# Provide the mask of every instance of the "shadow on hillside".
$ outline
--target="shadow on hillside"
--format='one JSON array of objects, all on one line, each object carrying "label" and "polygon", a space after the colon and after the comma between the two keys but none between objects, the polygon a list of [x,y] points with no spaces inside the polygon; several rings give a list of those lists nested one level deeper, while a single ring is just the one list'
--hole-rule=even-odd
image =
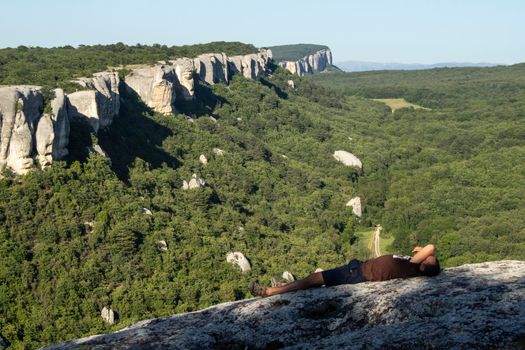
[{"label": "shadow on hillside", "polygon": [[100,145],[107,154],[111,160],[112,168],[120,179],[127,181],[129,177],[129,167],[132,165],[136,158],[140,158],[150,164],[152,168],[158,168],[165,164],[170,167],[176,167],[180,165],[179,161],[161,148],[164,140],[168,137],[172,135],[172,131],[168,128],[156,122],[146,115],[152,114],[151,109],[142,102],[137,94],[123,86],[120,89],[121,103],[119,115],[115,117],[110,127],[106,130],[99,131],[98,140]]},{"label": "shadow on hillside", "polygon": [[[131,347],[141,342],[145,349],[167,346],[178,348],[235,349],[325,348],[410,349],[415,347],[444,349],[451,348],[519,348],[525,338],[525,318],[520,316],[525,304],[523,297],[525,278],[517,276],[509,282],[509,273],[503,279],[495,267],[486,275],[483,265],[475,270],[481,274],[475,277],[467,270],[462,273],[444,273],[439,277],[413,279],[409,282],[401,280],[324,288],[318,288],[261,299],[241,301],[192,313],[178,315],[145,323],[138,327],[96,337],[76,346],[95,346],[110,347],[113,343]],[[60,349],[67,348],[73,344],[65,343]],[[165,343],[164,339],[174,339],[169,343]]]},{"label": "shadow on hillside", "polygon": [[201,81],[199,78],[195,77],[195,85],[194,89],[195,99],[192,101],[185,101],[182,95],[177,95],[175,106],[178,112],[196,117],[212,115],[216,107],[229,103],[228,100],[215,94],[211,86]]},{"label": "shadow on hillside", "polygon": [[274,91],[278,96],[280,98],[284,99],[288,99],[288,94],[278,86],[263,78],[261,78],[260,81],[261,84],[269,88]]}]

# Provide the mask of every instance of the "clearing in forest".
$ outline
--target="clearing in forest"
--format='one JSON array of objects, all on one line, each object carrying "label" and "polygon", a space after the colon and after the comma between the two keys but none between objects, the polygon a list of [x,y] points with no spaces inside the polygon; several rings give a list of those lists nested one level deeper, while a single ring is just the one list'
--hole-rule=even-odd
[{"label": "clearing in forest", "polygon": [[[375,238],[376,228],[373,228],[362,231],[355,232],[358,239],[358,245],[359,256],[355,257],[356,258],[364,260],[370,259],[376,257],[376,249]],[[377,247],[381,255],[392,254],[392,248],[391,246],[394,240],[393,236],[385,234],[384,230],[382,230],[379,237],[379,247]]]},{"label": "clearing in forest", "polygon": [[394,98],[390,99],[372,99],[372,100],[386,104],[391,109],[392,113],[399,109],[406,108],[410,108],[427,110],[431,110],[431,109],[414,104],[407,102],[405,99],[401,98]]}]

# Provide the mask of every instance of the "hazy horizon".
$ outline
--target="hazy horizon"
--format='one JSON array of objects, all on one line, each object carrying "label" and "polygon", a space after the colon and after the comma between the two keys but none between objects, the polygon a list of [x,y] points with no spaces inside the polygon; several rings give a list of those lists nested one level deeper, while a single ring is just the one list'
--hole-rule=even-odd
[{"label": "hazy horizon", "polygon": [[0,16],[0,30],[5,33],[0,39],[0,47],[35,46],[48,47],[70,45],[74,46],[113,43],[182,45],[220,41],[239,41],[253,44],[258,47],[300,43],[326,44],[333,50],[335,62],[358,61],[432,64],[438,62],[481,62],[507,64],[525,62],[525,46],[518,45],[525,30],[525,23],[521,18],[525,10],[525,2],[506,0],[500,2],[467,0],[459,2],[451,0],[424,2],[413,0],[392,1],[382,0],[366,2],[334,0],[322,2],[324,7],[310,0],[280,2],[278,7],[263,7],[256,3],[247,3],[239,1],[217,2],[201,0],[197,9],[179,1],[159,0],[155,2],[112,0],[94,0],[73,5],[65,0],[45,1],[29,0],[23,3],[5,2]]}]

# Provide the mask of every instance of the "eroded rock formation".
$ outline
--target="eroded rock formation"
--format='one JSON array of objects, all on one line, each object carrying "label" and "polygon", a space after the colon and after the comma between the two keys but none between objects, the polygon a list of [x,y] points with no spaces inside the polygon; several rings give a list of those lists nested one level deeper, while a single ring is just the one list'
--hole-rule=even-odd
[{"label": "eroded rock formation", "polygon": [[[60,89],[55,90],[55,98],[51,103],[49,113],[43,113],[45,100],[39,86],[13,86],[0,88],[0,167],[6,166],[17,174],[24,174],[33,166],[36,159],[43,167],[51,164],[53,160],[64,158],[68,153],[67,146],[69,142],[69,124],[72,117],[86,120],[95,132],[108,127],[120,110],[119,79],[118,73],[114,71],[97,72],[91,77],[74,80],[84,89],[67,95]],[[211,85],[219,82],[228,83],[233,75],[239,74],[252,79],[259,79],[267,72],[268,63],[272,56],[271,51],[262,49],[259,53],[241,56],[228,57],[224,54],[213,53],[201,55],[195,59],[183,58],[150,66],[135,67],[124,81],[127,87],[137,93],[144,103],[157,112],[164,114],[171,114],[175,112],[175,103],[177,96],[188,101],[195,98],[195,87],[194,74]],[[106,155],[99,146],[94,146],[91,150]],[[203,186],[195,178],[192,185]],[[215,153],[222,156],[222,151]]]},{"label": "eroded rock formation", "polygon": [[120,106],[119,86],[120,80],[117,72],[104,71],[104,72],[95,73],[92,78],[81,78],[75,81],[77,83],[87,89],[68,94],[69,106],[68,113],[71,118],[85,118],[89,123],[95,132],[102,128],[107,128],[112,122],[114,117],[119,114]]},{"label": "eroded rock formation", "polygon": [[126,86],[133,90],[148,107],[159,113],[166,114],[170,114],[175,112],[175,107],[174,105],[176,97],[175,85],[174,83],[177,79],[175,67],[171,65],[157,65],[153,66],[147,66],[133,69],[131,73],[125,77]]},{"label": "eroded rock formation", "polygon": [[38,160],[42,168],[48,165],[54,160],[63,158],[68,153],[66,148],[69,138],[69,123],[66,110],[66,101],[63,91],[59,89],[55,90],[55,98],[50,102],[51,108],[50,113],[44,113],[44,98],[39,86],[12,86],[0,88],[0,167],[6,166],[16,174],[26,174],[34,165],[34,161]]},{"label": "eroded rock formation", "polygon": [[129,349],[133,348],[208,349],[383,349],[387,348],[406,349],[420,348],[431,349],[464,349],[481,348],[518,349],[522,347],[525,331],[525,261],[496,261],[447,269],[435,278],[423,277],[313,289],[275,296],[221,304],[198,312],[186,313],[158,319],[142,321],[115,333],[79,339],[48,347],[47,349]]},{"label": "eroded rock formation", "polygon": [[321,72],[327,69],[332,63],[332,55],[331,50],[327,48],[316,52],[313,54],[306,56],[299,60],[295,61],[285,61],[279,62],[280,66],[286,69],[291,73],[299,76],[303,76],[309,74]]},{"label": "eroded rock formation", "polygon": [[171,61],[169,63],[163,62],[153,66],[136,67],[125,79],[127,86],[137,93],[142,100],[151,108],[158,113],[169,114],[176,112],[175,106],[176,96],[181,96],[184,100],[191,101],[195,96],[195,86],[194,73],[201,80],[209,84],[228,83],[234,74],[241,74],[250,79],[259,79],[266,72],[271,55],[271,50],[261,50],[259,53],[241,56],[228,57],[225,53],[209,53],[200,55],[194,59],[184,58]]}]

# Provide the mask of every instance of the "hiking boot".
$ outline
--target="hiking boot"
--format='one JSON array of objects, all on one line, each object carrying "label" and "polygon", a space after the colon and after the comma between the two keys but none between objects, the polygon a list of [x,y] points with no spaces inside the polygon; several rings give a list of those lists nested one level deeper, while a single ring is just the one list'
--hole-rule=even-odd
[{"label": "hiking boot", "polygon": [[266,288],[253,281],[249,283],[248,288],[253,296],[257,296],[266,297]]},{"label": "hiking boot", "polygon": [[281,287],[286,285],[288,283],[283,281],[279,281],[274,277],[272,277],[271,280],[271,287],[275,288],[276,287]]}]

